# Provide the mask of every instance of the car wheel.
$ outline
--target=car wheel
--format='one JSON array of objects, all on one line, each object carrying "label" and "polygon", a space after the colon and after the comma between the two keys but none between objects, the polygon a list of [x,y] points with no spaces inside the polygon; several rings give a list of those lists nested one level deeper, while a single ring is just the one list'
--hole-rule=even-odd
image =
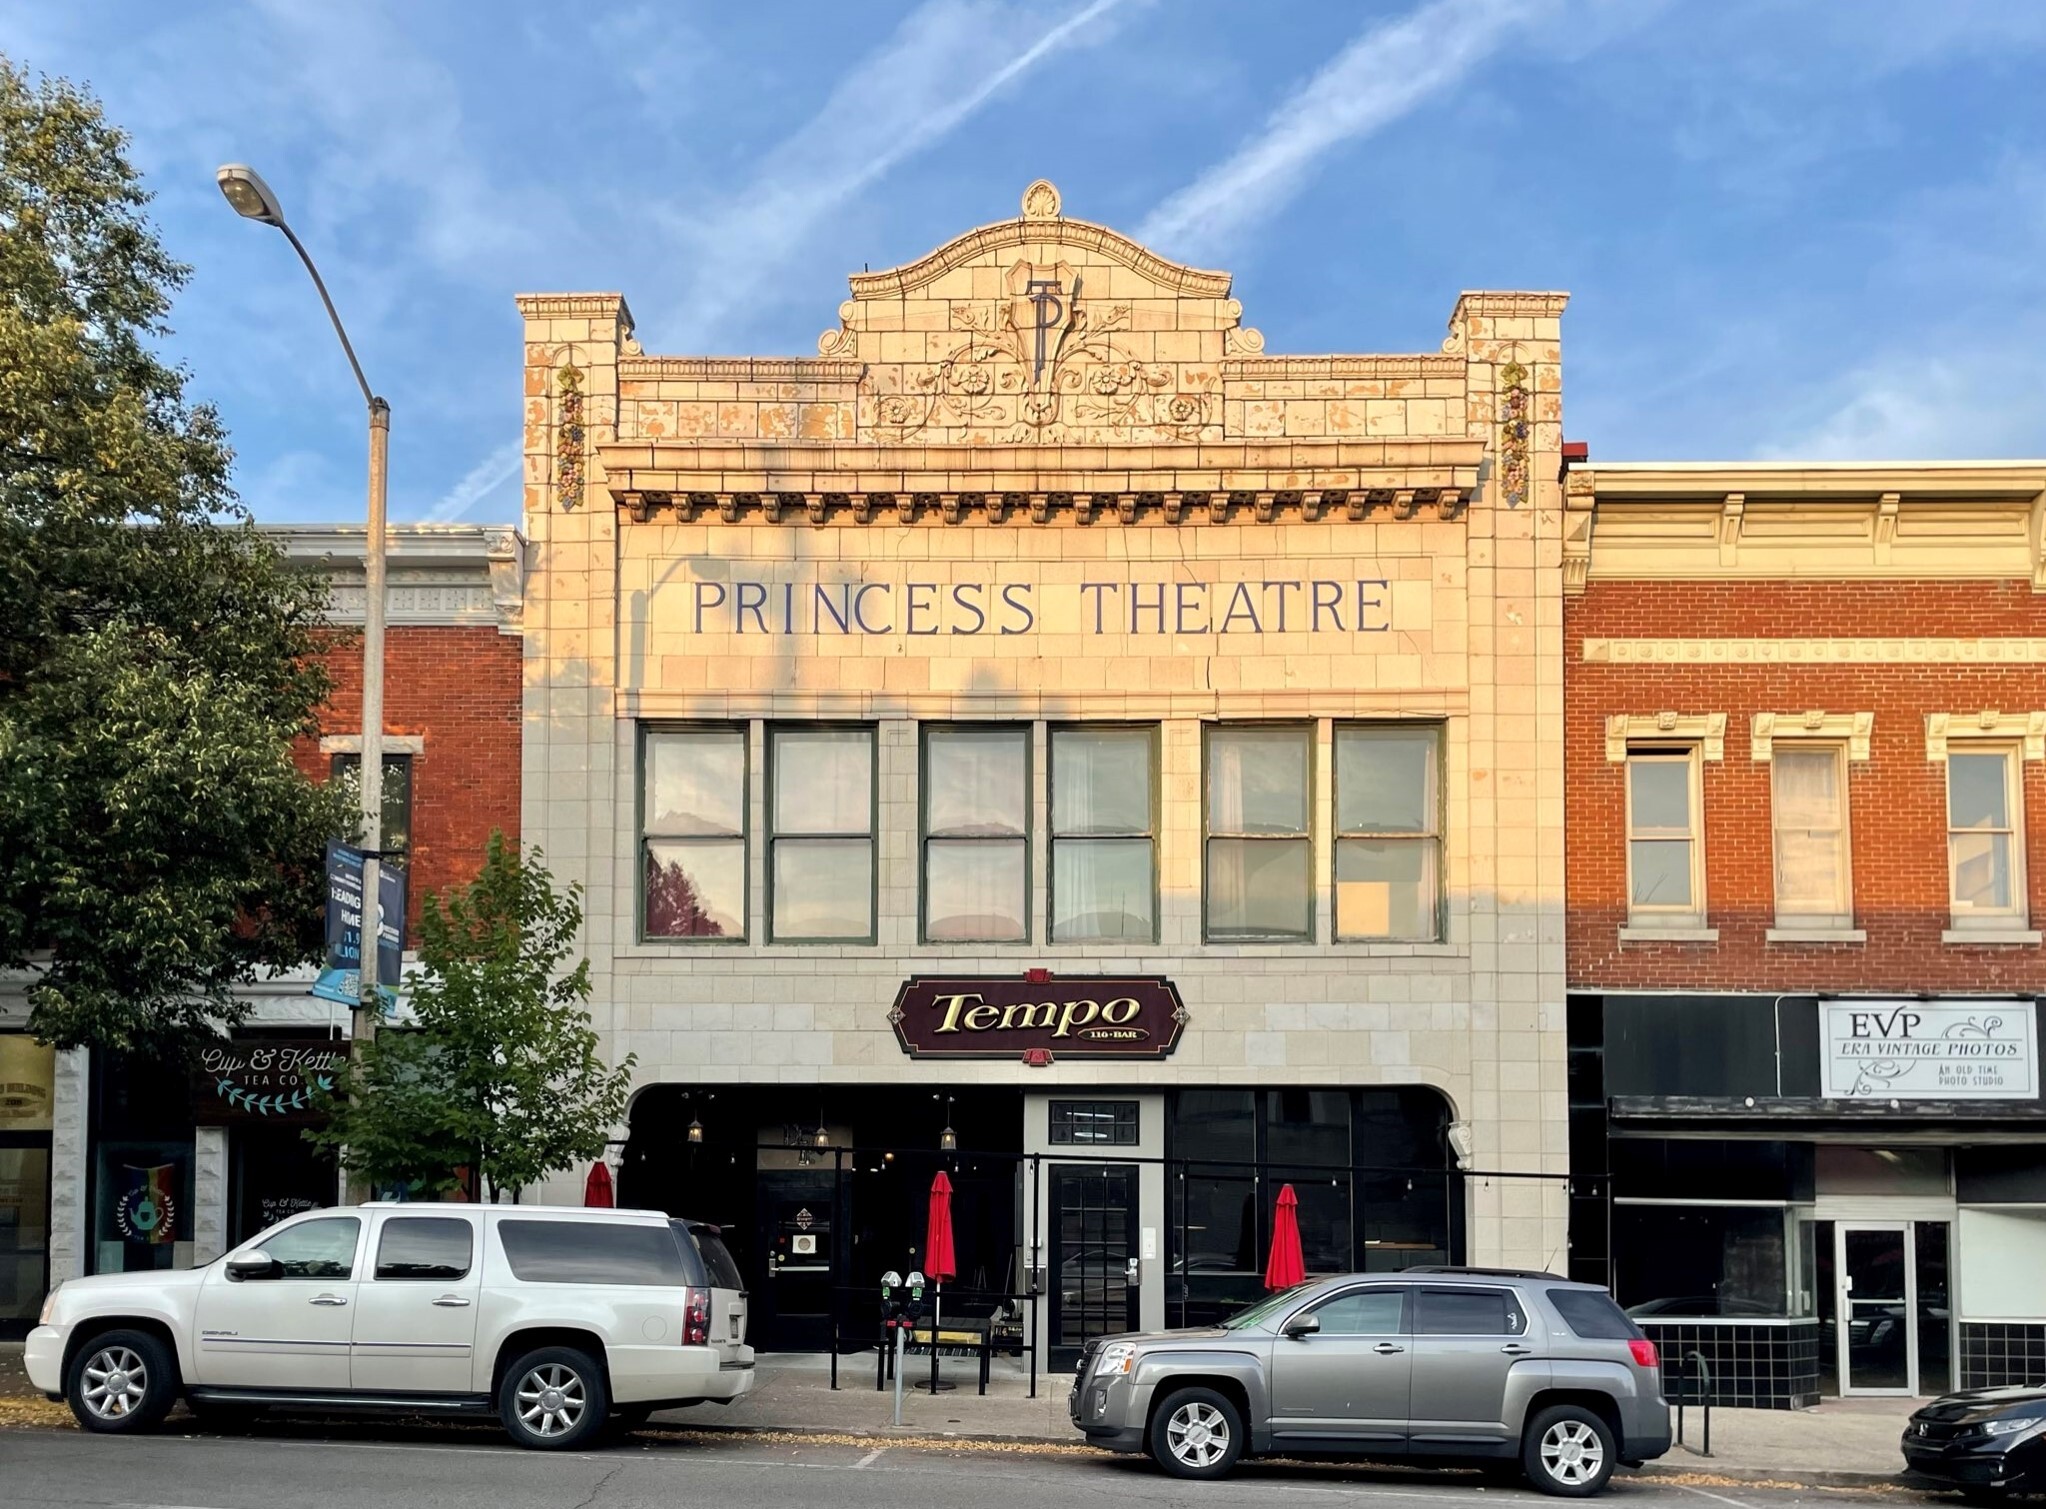
[{"label": "car wheel", "polygon": [[1557,1496],[1586,1497],[1604,1488],[1616,1465],[1616,1448],[1610,1427],[1591,1410],[1575,1405],[1558,1405],[1541,1410],[1528,1425],[1523,1436],[1522,1466],[1533,1488]]},{"label": "car wheel", "polygon": [[1229,1473],[1241,1455],[1244,1442],[1242,1417],[1234,1402],[1214,1390],[1196,1387],[1174,1391],[1158,1405],[1152,1417],[1149,1438],[1151,1456],[1167,1474],[1186,1479],[1217,1479]]},{"label": "car wheel", "polygon": [[179,1384],[174,1360],[160,1339],[139,1330],[115,1330],[93,1338],[80,1348],[70,1364],[66,1386],[67,1399],[78,1422],[87,1430],[108,1433],[140,1432],[154,1428],[163,1420],[177,1399]]},{"label": "car wheel", "polygon": [[609,1410],[608,1392],[599,1364],[585,1352],[569,1347],[546,1347],[520,1356],[508,1366],[499,1389],[498,1406],[501,1422],[517,1444],[534,1449],[570,1449],[582,1445],[604,1426]]}]

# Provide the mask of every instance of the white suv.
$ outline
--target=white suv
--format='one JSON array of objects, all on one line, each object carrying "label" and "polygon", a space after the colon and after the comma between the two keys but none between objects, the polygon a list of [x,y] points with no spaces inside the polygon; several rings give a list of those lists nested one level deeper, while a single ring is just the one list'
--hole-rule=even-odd
[{"label": "white suv", "polygon": [[157,1425],[182,1394],[200,1414],[231,1415],[276,1404],[397,1408],[427,1412],[495,1412],[516,1442],[535,1448],[575,1448],[610,1421],[635,1426],[655,1409],[740,1398],[754,1387],[754,1353],[746,1343],[747,1302],[737,1269],[716,1228],[651,1212],[554,1207],[375,1204],[303,1213],[199,1269],[103,1275],[69,1281],[51,1293],[24,1352],[32,1385],[68,1402],[82,1426],[95,1431],[141,1431]]}]

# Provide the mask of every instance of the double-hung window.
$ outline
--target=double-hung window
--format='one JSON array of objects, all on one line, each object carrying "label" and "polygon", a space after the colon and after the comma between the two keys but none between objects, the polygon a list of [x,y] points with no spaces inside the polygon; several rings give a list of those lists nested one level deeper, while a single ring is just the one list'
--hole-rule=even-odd
[{"label": "double-hung window", "polygon": [[1839,744],[1776,744],[1772,754],[1772,815],[1776,924],[1779,929],[1846,929],[1852,925],[1846,786],[1846,747]]},{"label": "double-hung window", "polygon": [[1051,730],[1051,941],[1155,941],[1157,933],[1156,776],[1156,727],[1079,726]]},{"label": "double-hung window", "polygon": [[[412,758],[409,754],[386,752],[382,755],[381,852],[383,863],[404,865],[409,857],[413,776]],[[352,810],[360,805],[361,755],[355,752],[333,754],[330,766],[330,776],[349,793],[349,804]]]},{"label": "double-hung window", "polygon": [[1339,940],[1433,941],[1440,937],[1441,895],[1440,761],[1442,736],[1439,725],[1338,726],[1334,732],[1335,856],[1335,933]]},{"label": "double-hung window", "polygon": [[1694,746],[1629,748],[1626,756],[1629,902],[1629,921],[1635,927],[1653,929],[1703,929],[1705,916],[1699,750]]},{"label": "double-hung window", "polygon": [[1217,941],[1310,939],[1313,927],[1312,842],[1310,836],[1312,727],[1209,726],[1206,741],[1206,937]]},{"label": "double-hung window", "polygon": [[769,891],[770,937],[777,941],[875,941],[875,730],[871,727],[789,726],[769,729],[770,813]]},{"label": "double-hung window", "polygon": [[747,935],[747,746],[745,729],[734,727],[651,729],[644,734],[642,754],[642,927],[647,938],[743,940]]},{"label": "double-hung window", "polygon": [[926,942],[1024,942],[1028,937],[1030,772],[1031,748],[1029,727],[990,725],[944,725],[925,728],[923,751],[923,935]]},{"label": "double-hung window", "polygon": [[2023,871],[2021,766],[2019,745],[1972,741],[1954,741],[1947,755],[1947,817],[1952,924],[1954,930],[1995,930],[2026,926],[2027,912]]}]

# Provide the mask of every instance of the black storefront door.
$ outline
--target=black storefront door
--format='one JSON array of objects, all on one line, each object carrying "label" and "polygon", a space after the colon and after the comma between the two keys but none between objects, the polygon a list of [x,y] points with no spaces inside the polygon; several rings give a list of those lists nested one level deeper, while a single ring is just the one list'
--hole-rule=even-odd
[{"label": "black storefront door", "polygon": [[1056,1165],[1051,1168],[1050,1365],[1054,1371],[1071,1369],[1089,1340],[1137,1329],[1139,1288],[1134,1275],[1137,1171],[1133,1165]]},{"label": "black storefront door", "polygon": [[755,1253],[759,1254],[757,1270],[749,1276],[751,1341],[757,1348],[776,1351],[824,1351],[831,1345],[834,1268],[838,1253],[834,1195],[837,1176],[828,1168],[822,1171],[763,1170],[759,1173]]}]

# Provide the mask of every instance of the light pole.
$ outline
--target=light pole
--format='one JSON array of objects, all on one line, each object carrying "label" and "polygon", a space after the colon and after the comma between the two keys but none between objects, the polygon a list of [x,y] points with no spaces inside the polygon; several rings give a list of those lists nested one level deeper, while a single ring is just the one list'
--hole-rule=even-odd
[{"label": "light pole", "polygon": [[[369,459],[365,571],[364,657],[359,766],[360,806],[364,840],[360,989],[352,1021],[352,1053],[359,1057],[362,1045],[374,1035],[379,1006],[380,888],[386,545],[386,496],[390,411],[388,403],[372,391],[314,261],[288,224],[277,196],[253,169],[240,163],[219,167],[215,178],[225,198],[239,215],[280,229],[303,262],[330,318],[367,406]],[[351,1178],[351,1199],[365,1194]]]}]

